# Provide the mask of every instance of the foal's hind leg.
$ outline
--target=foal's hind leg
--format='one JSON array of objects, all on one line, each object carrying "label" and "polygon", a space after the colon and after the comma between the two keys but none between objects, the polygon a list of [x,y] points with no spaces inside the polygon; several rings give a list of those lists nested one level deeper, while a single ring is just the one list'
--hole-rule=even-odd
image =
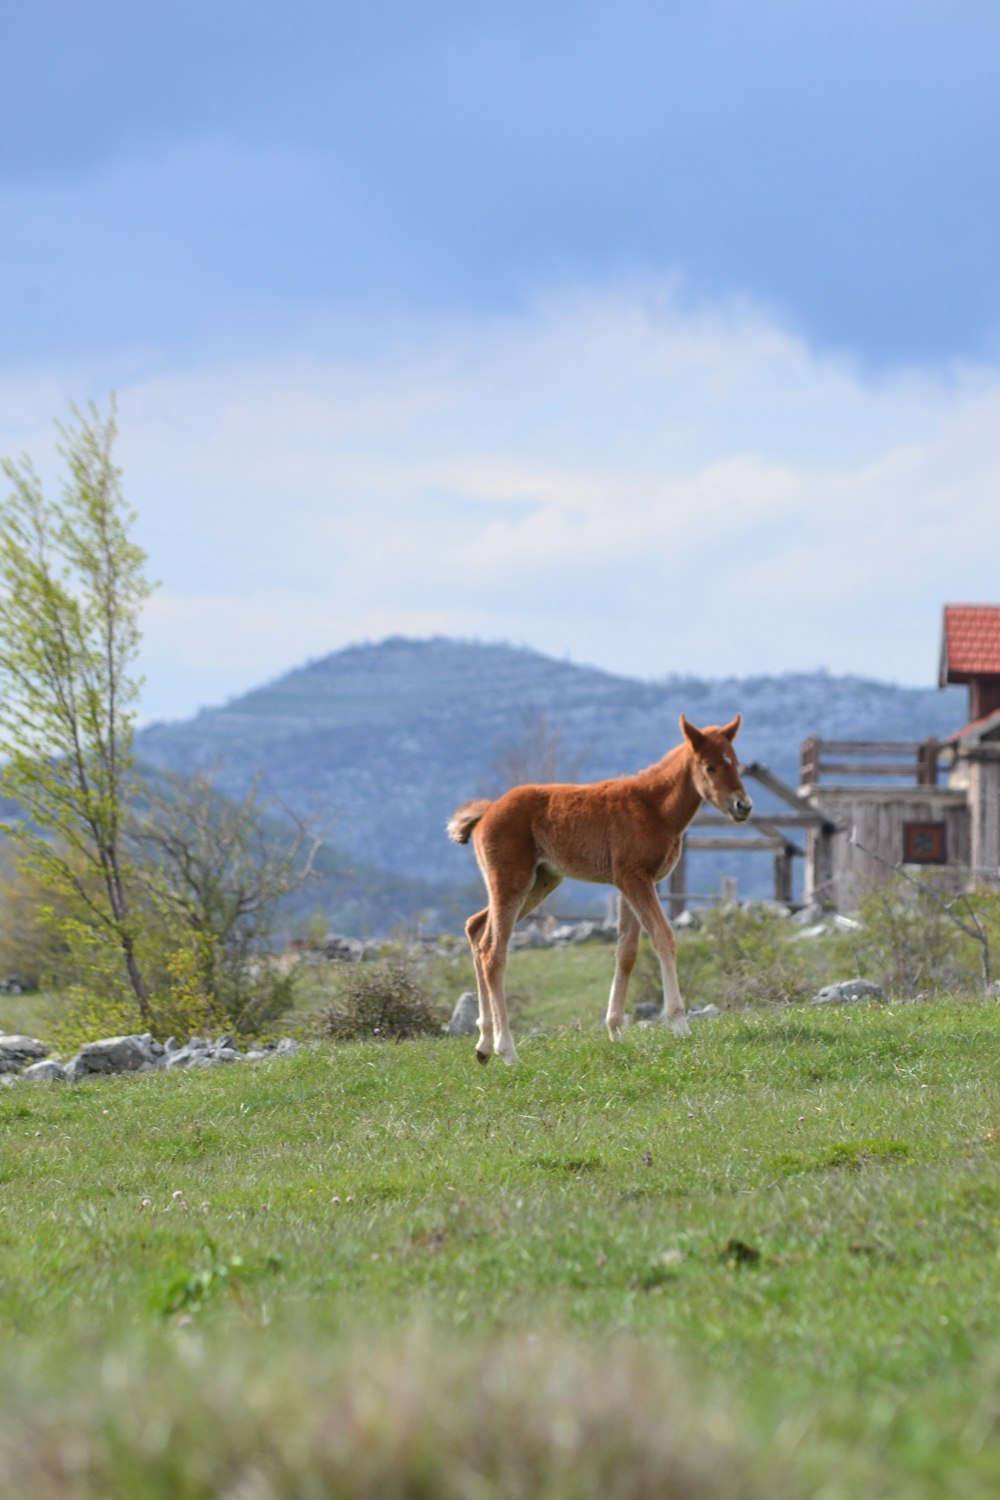
[{"label": "foal's hind leg", "polygon": [[479,1006],[479,1037],[476,1048],[476,1058],[482,1063],[488,1062],[494,1051],[494,1022],[489,994],[484,975],[480,947],[489,922],[489,908],[488,907],[470,917],[465,926],[474,964]]},{"label": "foal's hind leg", "polygon": [[509,1024],[505,990],[505,972],[508,946],[513,928],[522,904],[522,897],[500,904],[492,895],[488,921],[480,949],[480,958],[494,1026],[494,1051],[510,1065],[517,1063],[519,1059]]},{"label": "foal's hind leg", "polygon": [[532,885],[524,899],[518,914],[518,921],[534,910],[561,884],[563,877],[557,870],[545,865],[540,865],[536,871]]},{"label": "foal's hind leg", "polygon": [[[515,921],[533,910],[561,883],[562,876],[548,867],[539,867],[527,892],[515,906],[511,900],[503,901],[493,892],[490,906],[469,919],[466,928],[474,963],[479,1001],[479,1023],[480,1035],[476,1050],[477,1059],[485,1064],[495,1051],[511,1064],[519,1060],[509,1025],[504,984],[507,950]],[[499,920],[495,920],[494,912],[500,913]]]},{"label": "foal's hind leg", "polygon": [[495,1028],[495,1051],[509,1064],[516,1064],[519,1060],[509,1023],[505,987],[505,972],[510,939],[517,920],[537,907],[561,882],[562,876],[550,868],[541,865],[534,872],[527,889],[522,895],[512,894],[502,900],[496,893],[492,894],[486,942],[483,946],[483,969],[490,1000]]}]

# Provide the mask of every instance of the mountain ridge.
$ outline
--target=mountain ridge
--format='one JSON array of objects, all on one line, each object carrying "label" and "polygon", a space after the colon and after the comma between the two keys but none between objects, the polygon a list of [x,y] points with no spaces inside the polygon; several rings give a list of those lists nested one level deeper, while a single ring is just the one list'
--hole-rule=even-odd
[{"label": "mountain ridge", "polygon": [[[678,715],[682,711],[697,724],[726,722],[738,711],[745,717],[738,744],[743,761],[759,760],[793,783],[797,781],[800,740],[813,733],[825,738],[914,739],[945,734],[965,721],[962,689],[911,688],[827,671],[710,679],[674,672],[654,682],[554,658],[525,647],[436,636],[423,639],[393,636],[379,642],[353,645],[314,659],[216,708],[203,709],[189,720],[144,726],[136,735],[137,754],[148,764],[181,773],[217,766],[217,785],[236,796],[259,774],[263,791],[303,813],[319,815],[333,844],[348,857],[446,890],[478,878],[468,852],[453,849],[442,828],[455,805],[486,790],[505,751],[518,744],[530,716],[543,720],[573,763],[574,779],[589,780],[636,771],[658,759],[679,740]],[[739,856],[740,886],[754,884],[751,854]],[[756,865],[766,872],[766,855]]]}]

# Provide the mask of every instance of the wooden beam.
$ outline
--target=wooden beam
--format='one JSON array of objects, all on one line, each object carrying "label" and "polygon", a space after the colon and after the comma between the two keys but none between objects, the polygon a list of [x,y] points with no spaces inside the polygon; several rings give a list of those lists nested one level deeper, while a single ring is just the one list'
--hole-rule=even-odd
[{"label": "wooden beam", "polygon": [[688,850],[696,849],[701,850],[762,851],[773,853],[778,849],[784,848],[794,855],[802,855],[803,851],[790,842],[776,839],[733,836],[722,836],[692,835],[688,834],[685,839],[685,845]]},{"label": "wooden beam", "polygon": [[835,831],[841,826],[838,820],[825,811],[821,805],[788,784],[762,763],[752,762],[742,767],[743,775],[751,777],[769,790],[782,801],[798,810],[819,816],[824,827],[830,831]]},{"label": "wooden beam", "polygon": [[820,760],[819,771],[822,776],[833,774],[867,777],[890,776],[913,780],[917,771],[916,759],[912,763],[898,764],[885,764],[858,762],[839,762]]},{"label": "wooden beam", "polygon": [[740,766],[744,776],[749,776],[758,781],[791,806],[798,809],[809,807],[808,799],[774,773],[763,763],[751,762]]},{"label": "wooden beam", "polygon": [[888,741],[834,740],[821,739],[817,742],[820,755],[827,753],[840,754],[850,754],[911,755],[915,758],[923,742],[909,741]]},{"label": "wooden beam", "polygon": [[[801,828],[822,827],[828,820],[817,811],[784,814],[780,813],[753,814],[748,822],[755,828],[774,830],[785,828]],[[703,811],[695,817],[692,827],[732,827],[732,821],[719,813]]]}]

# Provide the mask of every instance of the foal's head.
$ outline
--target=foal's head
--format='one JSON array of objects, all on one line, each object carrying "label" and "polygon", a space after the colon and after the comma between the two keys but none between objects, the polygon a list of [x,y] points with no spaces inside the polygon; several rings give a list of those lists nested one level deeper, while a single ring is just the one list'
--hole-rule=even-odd
[{"label": "foal's head", "polygon": [[737,759],[731,745],[742,722],[739,714],[727,725],[698,729],[681,714],[680,727],[691,750],[692,777],[696,789],[703,798],[736,822],[743,822],[751,815],[752,803],[741,780]]}]

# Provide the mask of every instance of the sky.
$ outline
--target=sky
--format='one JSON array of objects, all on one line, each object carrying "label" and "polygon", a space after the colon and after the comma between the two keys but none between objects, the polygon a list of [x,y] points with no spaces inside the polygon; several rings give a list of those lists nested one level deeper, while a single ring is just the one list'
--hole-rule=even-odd
[{"label": "sky", "polygon": [[1000,601],[1000,6],[989,0],[538,0],[175,0],[154,8],[120,0],[0,0],[0,455],[30,454],[50,486],[59,485],[55,422],[117,394],[124,486],[157,589],[143,616],[144,719],[185,717],[345,645],[395,634],[503,640],[646,679],[682,672],[721,678],[823,668],[915,684],[934,683],[943,603]]}]

